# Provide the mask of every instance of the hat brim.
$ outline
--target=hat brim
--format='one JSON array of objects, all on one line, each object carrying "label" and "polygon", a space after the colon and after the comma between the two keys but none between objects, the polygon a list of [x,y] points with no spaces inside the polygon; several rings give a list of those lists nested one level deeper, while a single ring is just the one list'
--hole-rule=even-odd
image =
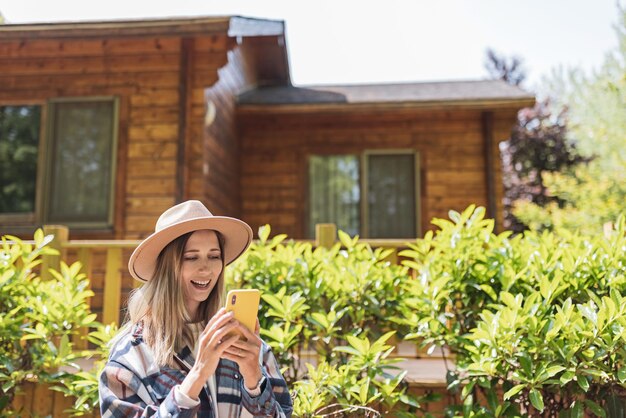
[{"label": "hat brim", "polygon": [[153,277],[158,256],[165,246],[175,239],[189,232],[207,229],[220,232],[224,238],[223,256],[225,265],[230,264],[245,252],[252,240],[253,233],[250,227],[244,222],[235,218],[219,216],[212,216],[192,219],[172,225],[150,235],[136,247],[129,260],[128,268],[131,276],[140,281],[145,282]]}]

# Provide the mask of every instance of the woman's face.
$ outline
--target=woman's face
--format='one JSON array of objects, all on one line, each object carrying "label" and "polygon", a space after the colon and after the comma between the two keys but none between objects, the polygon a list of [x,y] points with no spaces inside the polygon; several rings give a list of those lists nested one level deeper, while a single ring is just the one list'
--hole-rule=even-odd
[{"label": "woman's face", "polygon": [[200,230],[191,234],[185,246],[183,256],[181,277],[186,306],[191,317],[195,317],[196,311],[200,303],[206,300],[215,286],[222,271],[223,267],[220,248],[216,232],[212,230]]}]

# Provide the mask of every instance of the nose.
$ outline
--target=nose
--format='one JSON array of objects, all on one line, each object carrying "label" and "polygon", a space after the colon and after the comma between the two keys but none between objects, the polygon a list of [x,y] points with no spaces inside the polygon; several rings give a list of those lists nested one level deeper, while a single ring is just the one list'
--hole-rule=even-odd
[{"label": "nose", "polygon": [[207,258],[202,258],[200,262],[199,269],[199,271],[204,272],[209,270],[209,260],[205,259]]}]

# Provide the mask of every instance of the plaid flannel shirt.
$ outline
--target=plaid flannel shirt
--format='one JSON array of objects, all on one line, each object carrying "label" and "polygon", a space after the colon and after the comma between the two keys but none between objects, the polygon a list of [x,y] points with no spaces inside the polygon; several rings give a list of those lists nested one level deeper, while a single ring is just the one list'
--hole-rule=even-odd
[{"label": "plaid flannel shirt", "polygon": [[[188,417],[215,418],[207,384],[199,395],[200,405],[194,408],[186,409],[177,404],[174,394],[174,386],[180,384],[195,361],[191,351],[187,346],[174,357],[182,368],[160,367],[154,362],[151,351],[142,339],[141,326],[137,326],[114,346],[100,378],[99,391],[101,414],[103,418],[140,417]],[[217,417],[222,418],[245,417],[263,417],[286,418],[291,417],[292,403],[286,383],[279,370],[278,364],[269,346],[263,342],[262,353],[262,372],[266,378],[259,396],[251,397],[243,386],[243,379],[236,363],[225,359],[221,359],[215,373],[217,398]]]}]

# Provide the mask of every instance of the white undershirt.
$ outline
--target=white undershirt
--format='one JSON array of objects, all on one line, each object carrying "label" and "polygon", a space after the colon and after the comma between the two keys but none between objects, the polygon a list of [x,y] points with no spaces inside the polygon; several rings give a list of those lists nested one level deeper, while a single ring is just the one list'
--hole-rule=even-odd
[{"label": "white undershirt", "polygon": [[[189,409],[196,407],[200,403],[199,399],[195,400],[180,392],[179,384],[175,388],[174,396],[176,401],[181,407]],[[207,382],[209,389],[213,413],[214,418],[218,418],[217,398],[216,379],[215,374],[212,374],[209,378]],[[195,326],[193,329],[195,340],[196,340],[193,351],[193,355],[194,359],[197,358],[198,346],[199,340],[197,337],[199,334],[199,327]]]}]

